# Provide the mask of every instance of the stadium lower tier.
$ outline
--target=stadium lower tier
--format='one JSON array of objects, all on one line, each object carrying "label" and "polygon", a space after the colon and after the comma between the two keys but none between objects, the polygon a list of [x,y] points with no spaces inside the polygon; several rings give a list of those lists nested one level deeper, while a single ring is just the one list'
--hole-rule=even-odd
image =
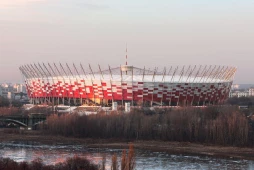
[{"label": "stadium lower tier", "polygon": [[158,82],[138,82],[98,81],[87,81],[83,80],[70,82],[56,81],[58,82],[49,82],[39,79],[35,81],[35,80],[26,81],[27,91],[31,100],[41,101],[52,102],[56,100],[60,101],[63,99],[79,101],[79,104],[83,104],[84,101],[88,100],[100,104],[106,101],[123,101],[129,101],[133,104],[148,102],[152,104],[173,105],[189,104],[187,105],[197,105],[209,103],[210,104],[218,104],[224,102],[228,97],[228,96],[232,82],[208,83],[180,83]]}]

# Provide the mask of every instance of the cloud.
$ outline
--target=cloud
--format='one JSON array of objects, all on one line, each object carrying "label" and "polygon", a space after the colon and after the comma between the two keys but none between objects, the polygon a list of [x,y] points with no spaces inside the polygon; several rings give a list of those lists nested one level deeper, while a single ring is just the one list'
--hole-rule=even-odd
[{"label": "cloud", "polygon": [[28,4],[29,3],[40,2],[45,0],[0,0],[0,8],[9,7],[24,5]]}]

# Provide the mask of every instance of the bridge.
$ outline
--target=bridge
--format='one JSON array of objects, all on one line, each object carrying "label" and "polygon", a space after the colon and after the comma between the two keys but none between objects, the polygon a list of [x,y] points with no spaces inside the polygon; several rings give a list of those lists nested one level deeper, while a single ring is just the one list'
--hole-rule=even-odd
[{"label": "bridge", "polygon": [[27,128],[28,129],[32,129],[37,125],[45,121],[46,119],[46,115],[44,114],[40,114],[32,113],[34,114],[22,115],[10,115],[0,116],[0,121],[8,123],[13,123],[21,127]]}]

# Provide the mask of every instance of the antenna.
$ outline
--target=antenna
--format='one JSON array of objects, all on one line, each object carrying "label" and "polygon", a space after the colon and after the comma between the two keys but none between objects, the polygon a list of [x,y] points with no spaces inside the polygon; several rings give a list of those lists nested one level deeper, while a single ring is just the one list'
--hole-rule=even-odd
[{"label": "antenna", "polygon": [[128,53],[127,46],[127,42],[126,44],[126,65],[128,65],[127,58],[128,60]]}]

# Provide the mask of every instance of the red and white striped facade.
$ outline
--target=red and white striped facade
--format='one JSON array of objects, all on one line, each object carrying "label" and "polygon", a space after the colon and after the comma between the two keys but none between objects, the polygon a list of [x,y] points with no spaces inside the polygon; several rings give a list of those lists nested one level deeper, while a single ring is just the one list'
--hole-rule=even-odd
[{"label": "red and white striped facade", "polygon": [[20,69],[25,79],[28,95],[33,103],[47,103],[58,102],[58,104],[64,104],[64,101],[72,101],[82,105],[86,100],[98,103],[112,101],[121,103],[130,102],[134,105],[141,103],[148,103],[152,105],[193,105],[216,104],[220,103],[227,99],[236,69],[235,67],[219,66],[188,66],[163,68],[160,72],[157,68],[152,70],[146,69],[142,69],[126,65],[115,68],[109,68],[102,70],[99,65],[97,71],[93,71],[90,65],[88,69],[84,69],[82,65],[69,67],[69,65],[44,64],[22,65]]}]

